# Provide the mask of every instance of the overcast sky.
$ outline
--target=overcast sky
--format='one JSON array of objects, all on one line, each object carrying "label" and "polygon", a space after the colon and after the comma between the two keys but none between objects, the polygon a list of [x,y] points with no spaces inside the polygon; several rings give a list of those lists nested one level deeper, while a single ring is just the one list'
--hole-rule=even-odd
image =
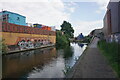
[{"label": "overcast sky", "polygon": [[106,10],[106,7],[109,1],[110,0],[38,0],[30,0],[17,0],[17,2],[14,1],[16,0],[1,0],[0,3],[0,11],[2,11],[2,9],[21,14],[21,15],[26,16],[27,23],[38,23],[50,26],[56,26],[57,29],[60,29],[60,26],[63,22],[65,20],[71,23],[73,28],[74,28],[75,32],[74,36],[75,35],[76,36],[81,33],[85,34],[83,35],[87,35],[89,34],[91,30],[104,27],[103,26],[103,18],[105,14]]}]

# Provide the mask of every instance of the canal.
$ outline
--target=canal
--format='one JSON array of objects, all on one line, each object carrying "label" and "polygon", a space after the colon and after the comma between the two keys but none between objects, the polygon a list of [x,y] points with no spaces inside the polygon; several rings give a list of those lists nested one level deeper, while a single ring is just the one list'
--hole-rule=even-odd
[{"label": "canal", "polygon": [[23,52],[18,53],[14,54],[7,55],[2,57],[2,72],[3,78],[64,78],[65,76],[65,75],[70,68],[74,66],[75,63],[81,55],[86,48],[87,45],[78,43],[71,43],[70,46],[68,46],[63,49],[56,49],[55,47],[51,47],[42,49],[35,50]]}]

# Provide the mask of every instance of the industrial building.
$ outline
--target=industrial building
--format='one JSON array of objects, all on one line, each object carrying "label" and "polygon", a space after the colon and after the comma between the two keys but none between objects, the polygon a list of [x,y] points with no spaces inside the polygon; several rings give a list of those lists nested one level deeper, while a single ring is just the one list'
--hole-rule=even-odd
[{"label": "industrial building", "polygon": [[10,23],[17,24],[18,25],[22,25],[26,26],[26,17],[19,14],[8,11],[2,11],[1,13],[0,11],[0,15],[2,15],[3,19],[2,20],[7,22]]},{"label": "industrial building", "polygon": [[20,48],[24,49],[28,48],[27,49],[31,48],[40,47],[42,45],[51,44],[55,44],[56,42],[56,33],[55,31],[51,31],[51,28],[47,27],[42,27],[42,28],[37,25],[37,27],[31,27],[26,25],[26,17],[23,16],[16,13],[14,13],[7,11],[2,11],[1,13],[2,17],[2,21],[0,21],[0,35],[1,33],[0,38],[2,38],[3,39],[5,44],[8,45],[9,49],[10,49],[15,46],[16,48],[16,46]]},{"label": "industrial building", "polygon": [[117,0],[117,2],[114,2],[110,1],[107,7],[107,11],[104,18],[103,22],[104,22],[103,32],[106,40],[108,42],[114,42],[112,41],[119,42],[120,44],[120,0]]}]

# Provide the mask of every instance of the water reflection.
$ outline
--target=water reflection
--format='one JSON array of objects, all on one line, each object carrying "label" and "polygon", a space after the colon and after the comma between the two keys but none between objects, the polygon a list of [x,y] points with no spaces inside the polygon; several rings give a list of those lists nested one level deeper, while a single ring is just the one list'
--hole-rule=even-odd
[{"label": "water reflection", "polygon": [[71,67],[70,68],[74,66],[75,62],[79,59],[80,56],[86,48],[88,46],[84,45],[81,49],[80,45],[79,47],[77,43],[72,43],[71,45],[73,53],[72,57],[70,57],[65,60],[65,64],[67,68]]},{"label": "water reflection", "polygon": [[63,48],[64,52],[64,58],[67,59],[70,57],[72,57],[74,52],[73,49],[73,47],[71,46],[65,46],[64,50]]},{"label": "water reflection", "polygon": [[19,53],[15,54],[7,55],[8,56],[3,56],[3,63],[2,61],[3,65],[2,65],[3,67],[3,78],[22,78],[20,77],[29,78],[61,78],[65,77],[64,71],[65,72],[67,72],[67,69],[73,67],[73,66],[80,56],[83,52],[86,47],[86,45],[85,45],[81,47],[80,48],[79,44],[71,43],[71,46],[67,46],[63,49],[61,49],[55,50],[57,49],[53,47],[49,48],[35,50],[24,52]]},{"label": "water reflection", "polygon": [[7,77],[8,78],[17,78],[22,76],[26,74],[27,73],[32,72],[30,71],[34,69],[34,66],[41,67],[50,62],[51,59],[55,57],[55,59],[57,55],[56,54],[56,49],[54,48],[48,48],[50,49],[38,50],[31,51],[25,52],[23,52],[19,54],[20,53],[16,54],[8,55],[3,57],[3,66],[2,64],[3,68],[3,78]]},{"label": "water reflection", "polygon": [[84,44],[82,43],[78,43],[78,47],[79,45],[82,49],[84,46]]}]

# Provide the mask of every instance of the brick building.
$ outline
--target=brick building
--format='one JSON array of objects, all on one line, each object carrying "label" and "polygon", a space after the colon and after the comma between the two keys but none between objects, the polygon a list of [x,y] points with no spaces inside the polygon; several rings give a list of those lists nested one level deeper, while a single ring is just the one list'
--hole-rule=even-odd
[{"label": "brick building", "polygon": [[119,42],[120,44],[120,0],[115,1],[117,2],[112,2],[112,0],[111,0],[108,5],[107,7],[107,11],[105,15],[104,20],[103,19],[104,25],[103,30],[105,38],[108,42],[114,42],[112,41]]}]

